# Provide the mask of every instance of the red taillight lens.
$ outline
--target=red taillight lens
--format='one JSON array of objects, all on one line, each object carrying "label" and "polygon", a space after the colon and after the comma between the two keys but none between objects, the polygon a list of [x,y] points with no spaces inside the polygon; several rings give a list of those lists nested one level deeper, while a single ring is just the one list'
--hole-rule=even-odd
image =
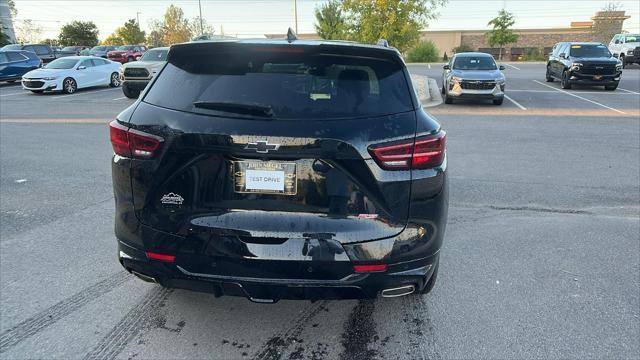
[{"label": "red taillight lens", "polygon": [[444,159],[446,134],[443,130],[436,134],[420,137],[403,142],[399,142],[387,145],[386,144],[370,147],[369,152],[381,168],[389,170],[425,169],[441,165]]},{"label": "red taillight lens", "polygon": [[175,256],[173,255],[162,254],[158,253],[150,252],[146,252],[146,254],[149,259],[161,261],[170,262],[174,262],[175,260]]},{"label": "red taillight lens", "polygon": [[163,140],[162,138],[136,130],[130,129],[120,124],[116,121],[110,122],[110,136],[112,145],[115,153],[120,156],[147,159],[152,158],[160,147]]},{"label": "red taillight lens", "polygon": [[355,272],[358,273],[380,272],[383,272],[387,270],[387,265],[385,264],[376,264],[372,265],[354,265],[353,267]]}]

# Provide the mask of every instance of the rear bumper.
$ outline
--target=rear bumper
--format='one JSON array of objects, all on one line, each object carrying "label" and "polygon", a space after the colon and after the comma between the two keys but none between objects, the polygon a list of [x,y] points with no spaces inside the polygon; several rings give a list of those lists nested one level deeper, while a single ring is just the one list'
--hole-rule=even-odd
[{"label": "rear bumper", "polygon": [[[422,290],[432,276],[439,254],[421,259],[389,265],[387,271],[374,273],[352,273],[338,280],[325,280],[290,278],[263,278],[226,276],[193,272],[186,269],[189,264],[171,263],[148,259],[144,251],[118,241],[119,261],[125,269],[146,280],[156,282],[166,287],[211,293],[217,296],[240,296],[255,302],[272,303],[282,299],[312,300],[323,299],[345,299],[376,298],[385,289],[403,289],[398,293],[404,295]],[[315,262],[309,261],[309,268],[313,267]],[[399,294],[395,293],[385,292],[385,294]]]}]

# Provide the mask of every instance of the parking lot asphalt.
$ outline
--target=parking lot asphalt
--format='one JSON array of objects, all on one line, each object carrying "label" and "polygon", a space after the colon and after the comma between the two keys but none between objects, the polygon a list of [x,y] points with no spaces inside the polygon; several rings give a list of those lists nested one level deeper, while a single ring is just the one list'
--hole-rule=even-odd
[{"label": "parking lot asphalt", "polygon": [[[139,281],[122,270],[117,261],[113,222],[114,208],[109,167],[111,152],[106,123],[134,101],[124,98],[120,89],[99,88],[83,90],[71,96],[27,93],[17,85],[0,86],[0,358],[53,358],[146,359],[150,358],[305,359],[613,358],[640,358],[640,67],[625,69],[619,90],[608,92],[592,87],[561,90],[558,83],[544,83],[544,64],[512,63],[506,68],[508,100],[501,106],[480,102],[444,104],[427,110],[446,128],[450,177],[450,210],[437,285],[430,295],[368,301],[282,301],[272,305],[258,305],[244,299],[165,289]],[[435,78],[441,86],[441,64],[409,65],[410,72]]]}]

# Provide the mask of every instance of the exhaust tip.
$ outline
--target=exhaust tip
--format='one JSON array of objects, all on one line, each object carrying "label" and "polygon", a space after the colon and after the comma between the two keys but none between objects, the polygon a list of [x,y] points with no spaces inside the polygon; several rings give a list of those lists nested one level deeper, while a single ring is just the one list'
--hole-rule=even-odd
[{"label": "exhaust tip", "polygon": [[135,276],[146,282],[154,283],[158,283],[158,281],[154,278],[150,276],[139,273],[135,271],[131,270],[131,273]]},{"label": "exhaust tip", "polygon": [[409,285],[405,286],[402,286],[402,287],[386,289],[382,290],[381,295],[386,298],[398,297],[407,295],[411,294],[416,291],[415,290],[415,286],[413,285]]}]

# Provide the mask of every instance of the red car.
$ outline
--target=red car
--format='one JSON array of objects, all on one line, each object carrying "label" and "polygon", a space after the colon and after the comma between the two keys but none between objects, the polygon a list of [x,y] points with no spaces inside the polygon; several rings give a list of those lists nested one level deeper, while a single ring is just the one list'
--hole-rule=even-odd
[{"label": "red car", "polygon": [[110,60],[122,63],[125,63],[137,60],[139,58],[146,52],[147,48],[142,45],[122,45],[124,46],[119,46],[116,50],[108,52],[106,57]]}]

